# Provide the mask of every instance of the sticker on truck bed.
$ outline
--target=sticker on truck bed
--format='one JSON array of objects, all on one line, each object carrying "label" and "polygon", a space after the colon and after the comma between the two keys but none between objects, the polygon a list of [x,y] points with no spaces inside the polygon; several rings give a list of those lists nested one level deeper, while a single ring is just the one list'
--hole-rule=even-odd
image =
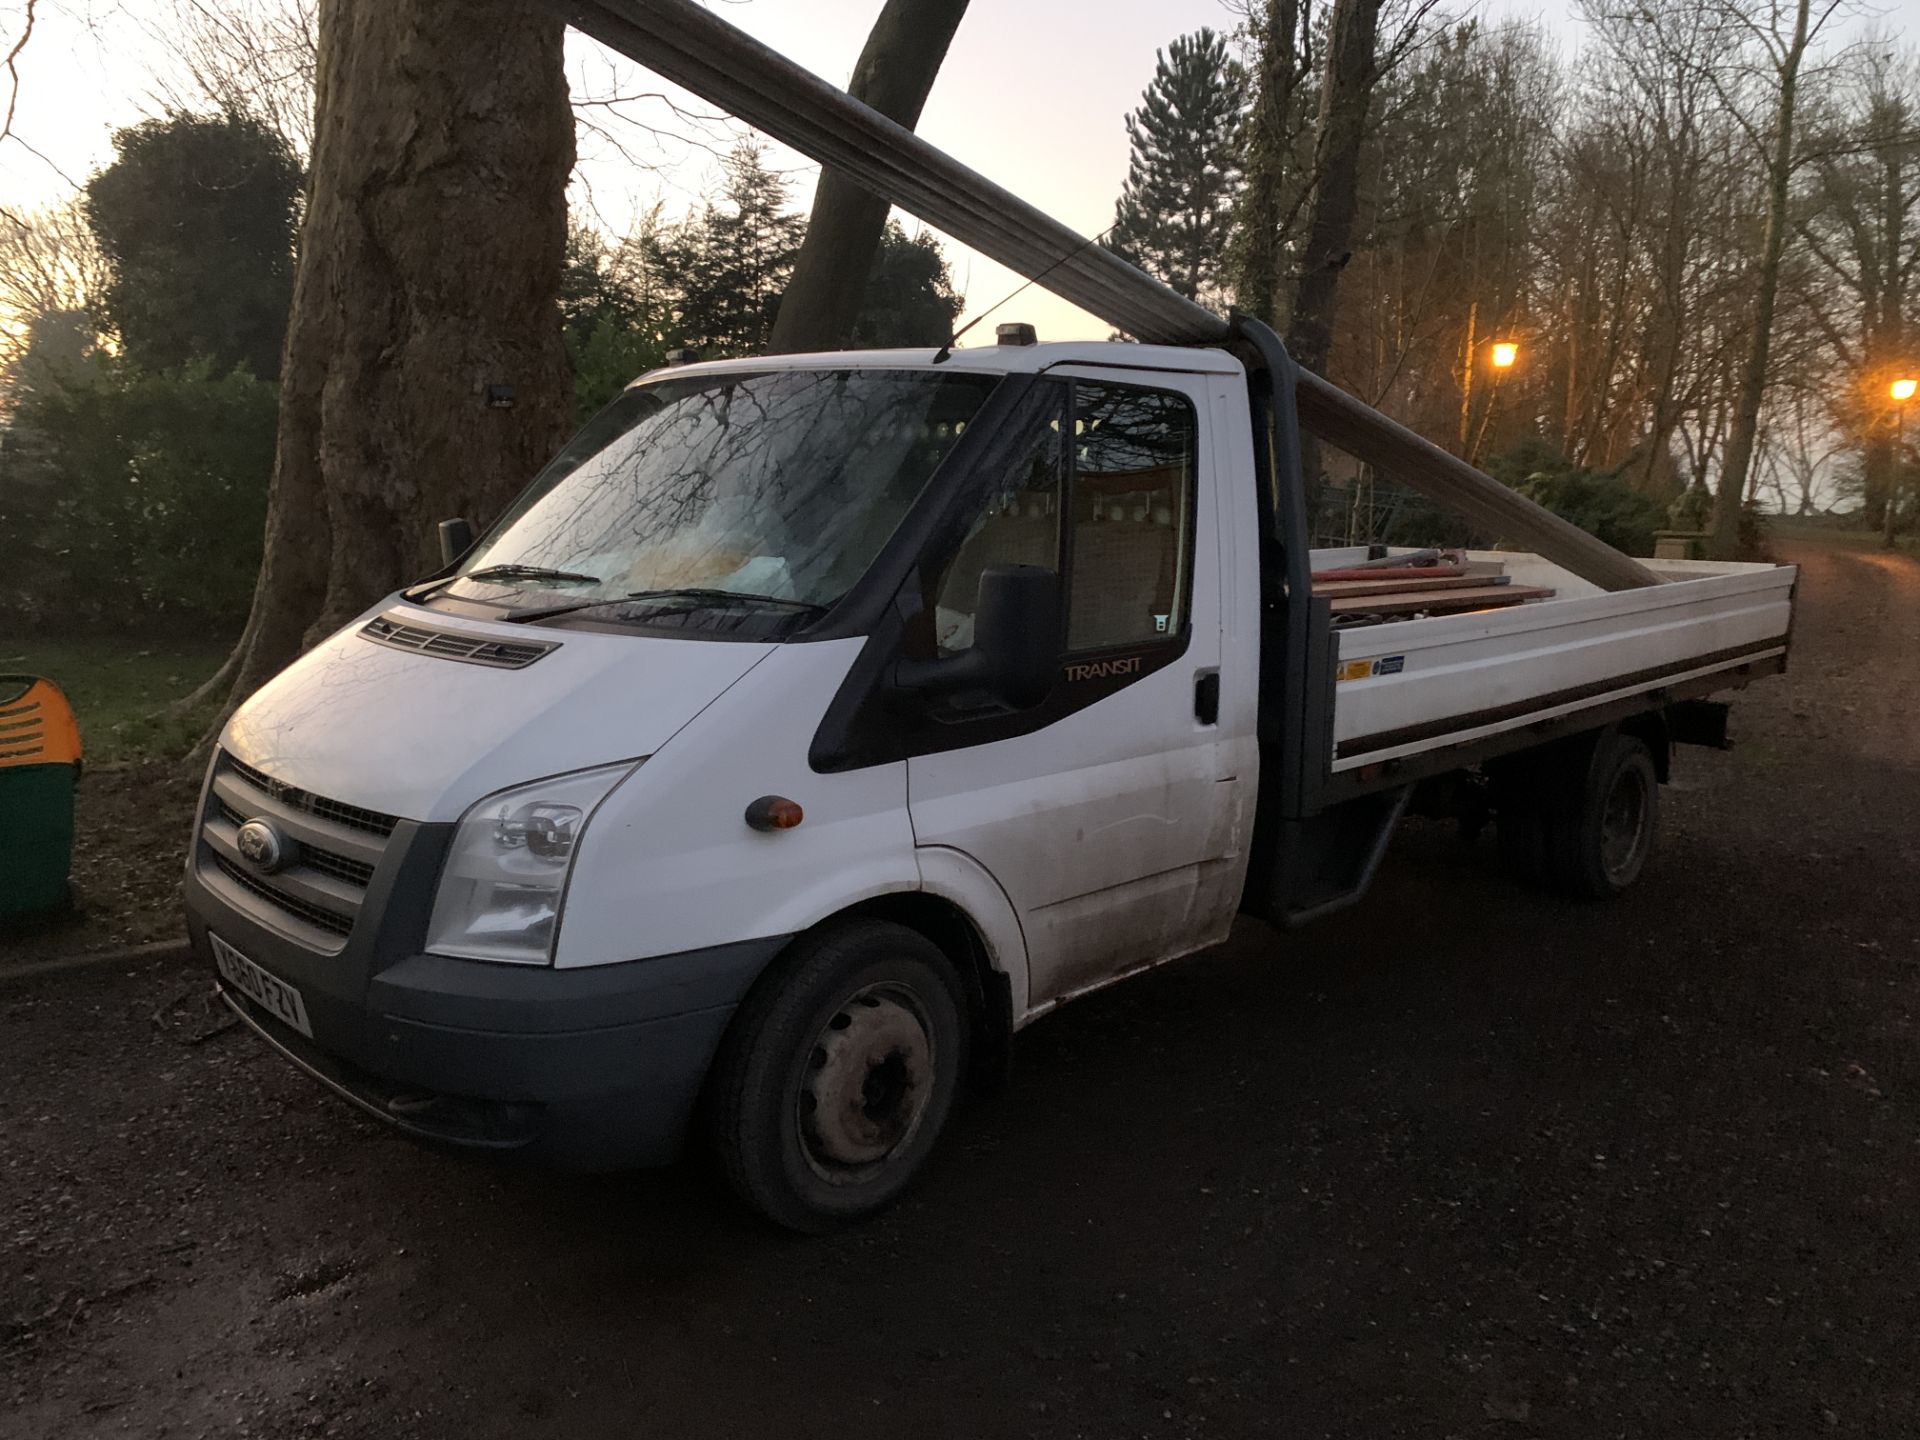
[{"label": "sticker on truck bed", "polygon": [[1356,660],[1343,663],[1339,668],[1337,676],[1338,681],[1356,680],[1400,673],[1404,670],[1405,655],[1396,655],[1366,660]]}]

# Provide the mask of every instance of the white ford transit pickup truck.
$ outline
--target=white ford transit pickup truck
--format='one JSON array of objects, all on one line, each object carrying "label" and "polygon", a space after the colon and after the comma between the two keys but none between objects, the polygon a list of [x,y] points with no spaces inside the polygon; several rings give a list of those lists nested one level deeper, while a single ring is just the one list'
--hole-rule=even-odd
[{"label": "white ford transit pickup truck", "polygon": [[645,376],[574,438],[500,521],[437,577],[385,600],[282,672],[235,713],[212,759],[187,869],[189,927],[231,1006],[270,1043],[359,1107],[416,1136],[579,1167],[664,1163],[698,1130],[751,1206],[797,1230],[844,1224],[889,1202],[925,1163],[971,1068],[991,1071],[1017,1029],[1075,996],[1220,941],[1243,909],[1285,926],[1356,900],[1410,803],[1489,813],[1522,876],[1591,897],[1623,890],[1645,864],[1671,744],[1722,742],[1726,709],[1699,698],[1785,666],[1795,571],[1778,566],[1651,562],[1667,583],[1608,594],[1535,556],[1501,555],[1512,580],[1554,592],[1527,605],[1346,625],[1310,578],[1367,552],[1308,550],[1290,363],[1270,332],[1245,322],[1228,348],[1016,343],[956,352],[845,353],[687,365]]}]

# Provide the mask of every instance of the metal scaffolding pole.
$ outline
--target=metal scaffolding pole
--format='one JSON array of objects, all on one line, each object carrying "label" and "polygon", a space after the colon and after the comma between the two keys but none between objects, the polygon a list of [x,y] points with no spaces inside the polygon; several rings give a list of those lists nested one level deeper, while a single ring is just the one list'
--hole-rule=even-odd
[{"label": "metal scaffolding pole", "polygon": [[[1144,342],[1170,344],[1220,343],[1229,337],[1229,323],[984,177],[690,0],[541,0],[577,29],[797,150],[850,176],[875,194]],[[1619,590],[1661,583],[1646,567],[1520,495],[1320,377],[1301,371],[1295,399],[1303,427],[1443,505],[1535,551],[1604,589]]]}]

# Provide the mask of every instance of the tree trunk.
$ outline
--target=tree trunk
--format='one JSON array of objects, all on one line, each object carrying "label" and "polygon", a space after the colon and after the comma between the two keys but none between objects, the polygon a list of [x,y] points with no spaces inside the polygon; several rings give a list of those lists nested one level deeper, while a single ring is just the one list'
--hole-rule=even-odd
[{"label": "tree trunk", "polygon": [[1888,500],[1893,488],[1894,462],[1893,426],[1891,420],[1875,415],[1872,422],[1874,428],[1862,445],[1863,508],[1861,517],[1868,528],[1883,532],[1887,516]]},{"label": "tree trunk", "polygon": [[[1882,258],[1884,277],[1879,284],[1879,303],[1870,355],[1886,357],[1887,369],[1873,368],[1875,377],[1905,373],[1904,307],[1908,286],[1908,253],[1905,241],[1907,202],[1903,185],[1906,148],[1900,143],[1899,126],[1888,126],[1893,136],[1880,147],[1877,157],[1883,170]],[[1893,433],[1886,444],[1870,447],[1868,465],[1868,501],[1870,511],[1874,500],[1874,449],[1878,449],[1882,478],[1878,495],[1883,545],[1890,549],[1896,545],[1899,516],[1899,481],[1904,469],[1903,438],[1905,402],[1896,401]]]},{"label": "tree trunk", "polygon": [[1308,214],[1300,277],[1293,304],[1288,346],[1294,358],[1307,368],[1324,374],[1330,354],[1340,275],[1350,254],[1352,226],[1357,206],[1358,164],[1376,72],[1376,33],[1381,0],[1336,0],[1331,22],[1325,73],[1315,136],[1314,187]]},{"label": "tree trunk", "polygon": [[1471,434],[1473,407],[1473,384],[1476,352],[1478,347],[1477,320],[1478,308],[1477,299],[1469,304],[1462,357],[1461,380],[1461,404],[1458,423],[1456,452],[1466,458]]},{"label": "tree trunk", "polygon": [[[1694,231],[1692,208],[1695,168],[1686,154],[1669,156],[1666,179],[1667,211],[1660,239],[1659,274],[1652,311],[1650,417],[1644,455],[1635,486],[1644,495],[1665,501],[1676,497],[1663,493],[1660,474],[1674,430],[1680,422],[1684,408],[1676,395],[1676,382],[1686,343],[1692,329],[1687,264]],[[1676,151],[1682,141],[1673,141]]]},{"label": "tree trunk", "polygon": [[1896,412],[1892,461],[1888,468],[1881,524],[1882,548],[1893,549],[1897,546],[1899,516],[1900,484],[1903,432],[1902,428],[1903,414]]},{"label": "tree trunk", "polygon": [[1260,25],[1256,61],[1259,67],[1253,111],[1249,118],[1249,138],[1235,259],[1238,308],[1269,324],[1281,325],[1281,254],[1284,198],[1294,99],[1299,83],[1299,40],[1300,0],[1268,0]]},{"label": "tree trunk", "polygon": [[[1306,224],[1306,236],[1287,340],[1292,357],[1306,369],[1325,375],[1330,355],[1340,275],[1349,258],[1353,220],[1356,212],[1359,161],[1376,70],[1376,33],[1381,0],[1336,0],[1330,22],[1328,46],[1315,134],[1313,188]],[[1318,447],[1303,435],[1302,465],[1310,518],[1317,505],[1320,486]]]},{"label": "tree trunk", "polygon": [[321,0],[312,175],[284,361],[276,461],[255,603],[230,671],[229,710],[302,650],[386,592],[435,568],[432,522],[457,514],[490,522],[557,447],[571,417],[570,379],[557,306],[566,230],[565,188],[575,154],[559,19],[509,0]]},{"label": "tree trunk", "polygon": [[1771,342],[1794,163],[1794,141],[1798,72],[1809,38],[1810,0],[1798,0],[1794,33],[1778,71],[1779,88],[1773,149],[1768,166],[1768,199],[1751,339],[1724,461],[1708,547],[1710,559],[1731,559],[1738,553],[1740,521],[1769,373]]},{"label": "tree trunk", "polygon": [[[849,342],[859,317],[865,289],[891,205],[830,166],[822,171],[803,243],[767,345],[774,354],[841,348]],[[848,92],[884,116],[912,130],[967,7],[967,0],[887,0],[869,35],[853,74]]]}]

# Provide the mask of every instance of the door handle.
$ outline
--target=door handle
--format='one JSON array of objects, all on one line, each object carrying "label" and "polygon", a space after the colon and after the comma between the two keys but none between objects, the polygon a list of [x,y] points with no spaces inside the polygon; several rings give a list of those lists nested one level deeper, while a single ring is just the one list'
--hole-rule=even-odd
[{"label": "door handle", "polygon": [[1220,693],[1220,675],[1218,670],[1205,670],[1196,675],[1194,690],[1194,711],[1197,722],[1208,727],[1218,722]]}]

